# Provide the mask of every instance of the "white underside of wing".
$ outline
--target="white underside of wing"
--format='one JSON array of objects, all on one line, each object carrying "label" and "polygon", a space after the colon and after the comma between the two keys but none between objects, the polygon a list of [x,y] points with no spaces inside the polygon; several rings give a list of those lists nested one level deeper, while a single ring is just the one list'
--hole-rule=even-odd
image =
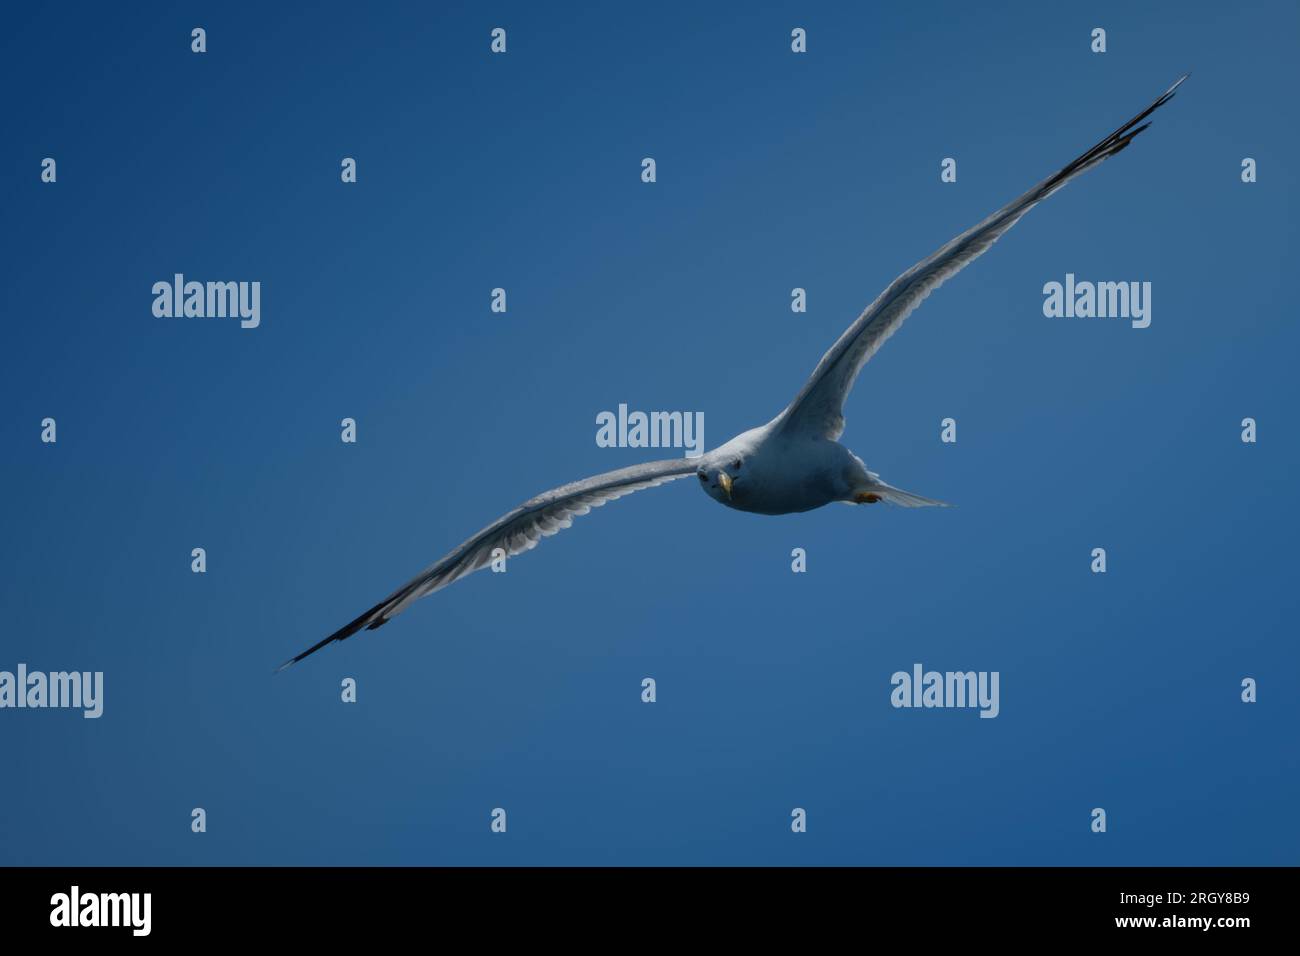
[{"label": "white underside of wing", "polygon": [[[618,498],[683,477],[694,471],[694,464],[684,459],[622,470],[631,473],[626,481],[609,482],[611,473],[540,495],[503,517],[424,572],[382,615],[386,619],[399,613],[415,600],[433,593],[476,571],[488,566],[501,551],[510,558],[531,550],[544,539],[571,527],[575,518]],[[583,485],[596,485],[590,490],[583,490]]]},{"label": "white underside of wing", "polygon": [[843,404],[862,367],[930,293],[986,251],[1018,222],[1024,214],[1075,178],[1124,149],[1147,125],[1138,125],[1172,97],[1185,75],[1146,109],[1061,170],[1041,182],[895,279],[826,353],[793,402],[775,421],[781,428],[812,436],[838,439],[844,429]]}]

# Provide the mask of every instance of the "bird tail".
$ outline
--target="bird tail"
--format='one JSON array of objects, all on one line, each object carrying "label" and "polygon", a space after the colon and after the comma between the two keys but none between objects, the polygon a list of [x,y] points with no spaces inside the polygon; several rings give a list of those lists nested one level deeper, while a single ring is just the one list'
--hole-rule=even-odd
[{"label": "bird tail", "polygon": [[882,500],[888,503],[907,508],[930,507],[952,507],[949,503],[915,494],[895,487],[877,479],[862,489],[854,498],[859,504]]}]

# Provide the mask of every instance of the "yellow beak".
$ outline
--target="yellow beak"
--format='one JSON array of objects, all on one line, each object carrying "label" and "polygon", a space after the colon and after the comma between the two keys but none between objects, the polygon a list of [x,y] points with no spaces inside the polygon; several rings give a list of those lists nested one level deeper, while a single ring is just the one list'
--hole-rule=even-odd
[{"label": "yellow beak", "polygon": [[725,471],[719,471],[718,476],[718,481],[719,485],[725,493],[728,500],[732,500],[732,488],[733,482],[731,477]]}]

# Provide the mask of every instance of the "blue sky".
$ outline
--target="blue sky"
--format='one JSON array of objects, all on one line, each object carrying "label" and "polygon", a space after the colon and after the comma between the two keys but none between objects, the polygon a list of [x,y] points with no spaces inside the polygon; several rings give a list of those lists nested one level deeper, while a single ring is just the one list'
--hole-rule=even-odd
[{"label": "blue sky", "polygon": [[[103,670],[105,714],[0,710],[4,774],[0,862],[24,864],[1294,864],[1297,860],[1296,472],[1293,285],[1296,242],[1295,5],[1132,4],[748,5],[314,5],[310,12],[188,3],[15,9],[3,34],[4,335],[0,669]],[[774,519],[726,511],[684,481],[611,504],[496,574],[478,574],[280,676],[272,667],[341,625],[500,513],[543,489],[660,454],[596,447],[595,415],[617,408],[703,410],[710,446],[770,418],[791,398],[831,342],[895,275],[1102,137],[1190,69],[1194,75],[1133,147],[1032,211],[995,249],[932,296],[865,369],[847,406],[844,442],[890,482],[958,507],[923,511],[838,507]],[[1001,673],[1001,715],[891,709],[890,674],[914,665]],[[150,286],[175,274],[262,283],[262,326],[152,316]],[[1041,287],[1065,277],[1153,283],[1153,324],[1043,317]],[[508,54],[488,54],[494,26],[508,29]],[[358,183],[339,182],[341,157],[358,159]],[[808,54],[790,53],[792,27],[808,30]],[[493,287],[508,289],[508,313],[488,311]],[[1089,573],[1092,548],[1107,548],[1108,573]],[[507,808],[508,833],[489,833],[492,808]],[[358,420],[357,444],[339,442],[341,418]],[[791,808],[808,810],[808,833],[790,833]],[[1108,833],[1089,832],[1091,808],[1107,809]],[[958,420],[958,443],[939,442],[942,418]],[[207,29],[208,53],[190,53],[192,27]],[[793,287],[808,289],[808,313],[789,311]],[[1245,676],[1259,681],[1258,704],[1238,699]],[[58,444],[40,443],[44,417],[58,420]],[[1258,161],[1259,182],[1240,182],[1242,157]],[[1239,441],[1245,416],[1260,423],[1257,444]],[[207,549],[208,573],[190,573],[193,547]],[[207,810],[208,833],[190,832],[191,808]],[[57,158],[58,183],[39,182],[45,156]],[[339,701],[342,678],[358,681],[358,703]],[[951,155],[959,181],[941,184],[938,164]],[[794,547],[808,551],[808,573],[790,573]],[[1107,53],[1088,50],[1095,26],[1107,29]],[[658,182],[639,181],[644,156],[656,158]],[[657,679],[658,702],[640,702],[644,676]]]}]

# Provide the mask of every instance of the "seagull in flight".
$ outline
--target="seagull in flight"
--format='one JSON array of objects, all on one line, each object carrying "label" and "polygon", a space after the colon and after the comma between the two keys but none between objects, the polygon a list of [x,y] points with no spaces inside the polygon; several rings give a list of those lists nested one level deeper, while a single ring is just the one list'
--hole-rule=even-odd
[{"label": "seagull in flight", "polygon": [[1186,74],[1144,110],[1061,169],[898,276],[833,344],[789,406],[767,424],[744,432],[696,459],[674,459],[625,467],[548,490],[508,512],[337,631],[281,665],[280,671],[334,642],[343,640],[363,629],[378,629],[419,599],[444,588],[502,556],[514,556],[536,546],[540,540],[570,526],[574,518],[624,495],[694,475],[705,494],[734,510],[769,515],[805,512],[831,503],[872,504],[884,501],[902,507],[945,506],[941,502],[889,485],[838,440],[844,429],[843,405],[862,367],[931,292],[990,248],[1032,208],[1075,178],[1126,148],[1150,124],[1144,121],[1173,97]]}]

